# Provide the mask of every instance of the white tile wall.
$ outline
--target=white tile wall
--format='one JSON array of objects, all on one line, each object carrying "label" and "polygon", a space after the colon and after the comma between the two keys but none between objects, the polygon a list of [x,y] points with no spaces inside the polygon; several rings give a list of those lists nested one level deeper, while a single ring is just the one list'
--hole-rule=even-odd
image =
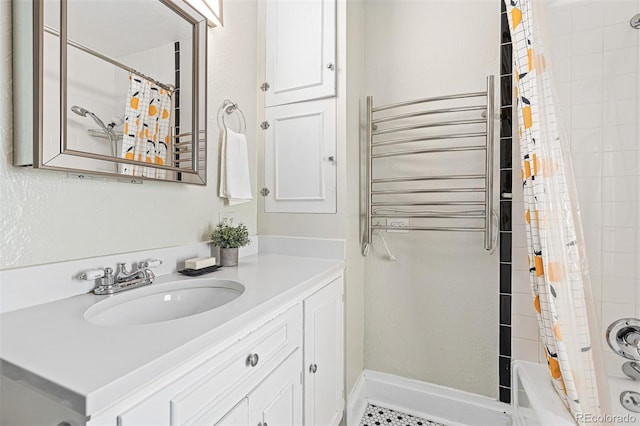
[{"label": "white tile wall", "polygon": [[[639,105],[640,83],[640,32],[629,27],[629,19],[640,10],[640,0],[574,0],[566,2],[549,2],[550,12],[547,17],[550,51],[548,59],[554,79],[564,127],[569,137],[593,291],[604,329],[614,320],[622,316],[640,316],[640,132]],[[523,208],[519,173],[514,173],[513,234],[513,267],[512,350],[514,359],[545,361],[539,349],[538,334],[531,307],[526,259],[524,223],[521,219]],[[608,375],[620,376],[620,358],[606,348],[605,362]],[[518,170],[519,150],[514,146],[514,170]]]}]

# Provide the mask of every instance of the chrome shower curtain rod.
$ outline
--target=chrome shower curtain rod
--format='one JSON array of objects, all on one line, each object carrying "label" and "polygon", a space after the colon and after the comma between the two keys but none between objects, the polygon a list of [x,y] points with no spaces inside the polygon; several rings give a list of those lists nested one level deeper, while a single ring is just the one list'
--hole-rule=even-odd
[{"label": "chrome shower curtain rod", "polygon": [[[151,81],[158,86],[171,92],[175,91],[175,86],[163,83],[144,74],[114,59],[100,53],[73,40],[67,39],[68,44],[82,51],[105,61],[117,67]],[[44,24],[44,31],[57,37],[61,36],[60,35],[59,31]]]}]

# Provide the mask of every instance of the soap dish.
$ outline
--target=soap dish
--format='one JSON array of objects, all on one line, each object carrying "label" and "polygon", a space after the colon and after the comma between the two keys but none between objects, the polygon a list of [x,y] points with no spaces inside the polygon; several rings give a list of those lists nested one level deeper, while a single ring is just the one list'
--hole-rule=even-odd
[{"label": "soap dish", "polygon": [[213,265],[211,266],[200,269],[185,269],[177,271],[178,273],[183,274],[189,276],[199,276],[205,274],[214,272],[221,267],[217,265]]}]

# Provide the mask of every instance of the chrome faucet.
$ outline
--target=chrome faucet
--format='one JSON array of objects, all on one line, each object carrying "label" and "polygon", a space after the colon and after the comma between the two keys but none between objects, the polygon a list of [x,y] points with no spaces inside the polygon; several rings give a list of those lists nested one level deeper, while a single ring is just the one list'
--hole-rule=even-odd
[{"label": "chrome faucet", "polygon": [[131,272],[130,273],[127,269],[126,263],[122,262],[117,264],[116,274],[113,280],[118,283],[122,283],[131,281],[135,279],[141,278],[141,274],[144,275],[143,271],[139,268]]},{"label": "chrome faucet", "polygon": [[113,268],[107,267],[102,269],[87,271],[79,275],[78,279],[89,280],[96,279],[96,286],[92,292],[97,295],[103,295],[112,294],[131,289],[148,285],[153,283],[155,279],[155,275],[151,269],[162,264],[162,260],[151,260],[139,262],[136,269],[130,272],[127,268],[125,263],[118,263],[117,270],[114,276]]}]

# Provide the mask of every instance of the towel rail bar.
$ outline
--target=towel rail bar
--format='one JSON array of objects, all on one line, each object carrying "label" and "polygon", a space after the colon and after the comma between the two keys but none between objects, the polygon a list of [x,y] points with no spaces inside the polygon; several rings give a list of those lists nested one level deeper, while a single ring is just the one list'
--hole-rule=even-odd
[{"label": "towel rail bar", "polygon": [[485,187],[476,187],[474,188],[445,188],[423,189],[392,190],[376,190],[372,191],[372,195],[398,195],[409,194],[432,193],[451,193],[458,192],[462,193],[471,192],[485,192]]},{"label": "towel rail bar", "polygon": [[447,206],[478,205],[484,206],[484,201],[431,201],[429,202],[372,202],[371,205],[375,207],[376,206],[396,207],[411,206]]},{"label": "towel rail bar", "polygon": [[464,133],[444,135],[439,135],[423,137],[416,137],[384,141],[372,143],[372,147],[387,146],[402,144],[407,143],[427,141],[439,140],[467,138],[480,137],[486,137],[486,132],[475,132],[473,133]]},{"label": "towel rail bar", "polygon": [[399,151],[390,152],[377,154],[373,154],[371,158],[380,158],[402,156],[406,155],[423,154],[434,153],[457,152],[484,150],[486,149],[486,146],[479,146],[474,145],[470,146],[448,147],[439,148],[427,149],[422,149]]},{"label": "towel rail bar", "polygon": [[373,124],[380,124],[380,123],[404,119],[409,118],[413,118],[428,115],[447,113],[461,112],[474,111],[486,111],[486,105],[478,105],[480,106],[460,107],[447,108],[429,111],[423,111],[419,112],[402,114],[390,116],[373,120]]},{"label": "towel rail bar", "polygon": [[483,119],[471,119],[469,120],[463,120],[447,121],[432,123],[417,125],[400,126],[382,130],[375,130],[373,133],[374,136],[402,131],[415,130],[434,127],[438,127],[459,125],[480,124],[485,124],[487,120]]},{"label": "towel rail bar", "polygon": [[486,96],[487,92],[485,91],[466,93],[444,96],[426,98],[409,101],[386,105],[380,107],[372,108],[372,112],[378,112],[391,109],[396,108],[438,101],[459,99]]},{"label": "towel rail bar", "polygon": [[[400,229],[405,230],[413,230],[436,231],[444,231],[463,232],[467,231],[478,232],[484,232],[484,227],[428,227],[408,226],[404,226]],[[398,230],[398,227],[393,226],[381,225],[373,225],[372,228],[382,230]]]},{"label": "towel rail bar", "polygon": [[374,212],[372,216],[376,218],[435,218],[445,218],[449,219],[454,218],[475,219],[480,218],[485,218],[485,214],[477,215],[473,215],[461,213],[433,214],[428,213],[418,214],[379,214]]},{"label": "towel rail bar", "polygon": [[405,182],[416,181],[422,181],[445,180],[484,179],[487,177],[483,174],[476,174],[474,175],[454,175],[432,176],[401,177],[385,178],[372,179],[372,184],[381,183]]}]

